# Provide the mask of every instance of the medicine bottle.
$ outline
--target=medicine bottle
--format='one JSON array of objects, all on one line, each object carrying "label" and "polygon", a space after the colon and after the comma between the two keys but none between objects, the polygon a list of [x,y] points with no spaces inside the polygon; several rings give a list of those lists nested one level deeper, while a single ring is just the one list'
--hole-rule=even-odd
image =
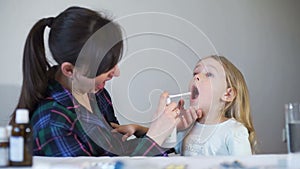
[{"label": "medicine bottle", "polygon": [[10,139],[10,149],[9,153],[10,159],[10,165],[13,166],[32,166],[32,143],[33,145],[32,138],[32,130],[29,121],[29,111],[26,109],[17,109],[16,112],[15,120],[15,124],[12,125],[12,129]]},{"label": "medicine bottle", "polygon": [[0,127],[0,167],[4,167],[9,165],[9,157],[8,159],[9,153],[8,154],[9,150],[8,136],[7,131],[5,127]]}]

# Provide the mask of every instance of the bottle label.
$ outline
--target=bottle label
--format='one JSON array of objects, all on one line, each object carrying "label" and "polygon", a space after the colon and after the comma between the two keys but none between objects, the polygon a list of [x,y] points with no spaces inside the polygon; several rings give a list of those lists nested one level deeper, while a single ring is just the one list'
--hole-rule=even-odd
[{"label": "bottle label", "polygon": [[24,138],[22,137],[11,136],[10,139],[10,161],[16,162],[20,162],[24,161]]},{"label": "bottle label", "polygon": [[172,132],[169,136],[165,141],[165,142],[170,143],[176,143],[177,139],[177,131],[175,127]]},{"label": "bottle label", "polygon": [[168,136],[162,145],[162,147],[167,148],[171,148],[175,146],[176,146],[177,140],[177,131],[176,127],[175,127],[171,134]]},{"label": "bottle label", "polygon": [[9,159],[8,158],[8,148],[0,148],[0,166],[8,166]]}]

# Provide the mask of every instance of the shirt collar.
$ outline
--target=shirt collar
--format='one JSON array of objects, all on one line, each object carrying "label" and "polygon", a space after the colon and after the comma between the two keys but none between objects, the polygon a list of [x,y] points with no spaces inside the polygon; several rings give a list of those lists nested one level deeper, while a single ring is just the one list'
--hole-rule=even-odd
[{"label": "shirt collar", "polygon": [[67,89],[63,88],[63,86],[55,80],[51,80],[48,87],[48,91],[50,96],[51,97],[56,101],[62,105],[66,107],[72,107],[74,106],[74,102],[73,104],[74,97],[72,95]]}]

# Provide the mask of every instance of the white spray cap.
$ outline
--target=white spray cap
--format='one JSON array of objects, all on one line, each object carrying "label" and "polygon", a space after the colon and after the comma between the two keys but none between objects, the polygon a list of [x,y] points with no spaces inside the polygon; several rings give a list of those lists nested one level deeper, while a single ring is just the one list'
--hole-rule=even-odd
[{"label": "white spray cap", "polygon": [[167,104],[167,105],[171,103],[171,99],[172,98],[168,97],[166,102]]},{"label": "white spray cap", "polygon": [[24,124],[29,123],[29,111],[26,109],[17,109],[16,112],[16,117],[15,122],[18,124]]},{"label": "white spray cap", "polygon": [[7,131],[5,127],[0,127],[0,142],[7,142],[8,140],[8,136]]}]

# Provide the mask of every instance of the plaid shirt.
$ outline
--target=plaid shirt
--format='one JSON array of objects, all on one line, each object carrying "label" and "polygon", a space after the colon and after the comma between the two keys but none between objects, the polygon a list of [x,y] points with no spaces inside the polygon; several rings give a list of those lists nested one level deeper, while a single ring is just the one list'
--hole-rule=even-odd
[{"label": "plaid shirt", "polygon": [[158,146],[153,140],[146,136],[142,138],[138,138],[122,142],[121,139],[122,135],[118,133],[111,133],[112,129],[108,122],[118,123],[114,113],[110,97],[107,91],[104,89],[96,93],[94,99],[90,96],[91,105],[94,113],[89,113],[87,109],[76,101],[70,92],[62,87],[57,81],[51,81],[47,90],[47,96],[44,100],[40,102],[37,108],[31,118],[31,123],[33,130],[33,136],[34,142],[33,149],[34,155],[41,156],[113,156],[117,155],[136,156],[147,156],[162,155],[166,156],[166,150]]}]

